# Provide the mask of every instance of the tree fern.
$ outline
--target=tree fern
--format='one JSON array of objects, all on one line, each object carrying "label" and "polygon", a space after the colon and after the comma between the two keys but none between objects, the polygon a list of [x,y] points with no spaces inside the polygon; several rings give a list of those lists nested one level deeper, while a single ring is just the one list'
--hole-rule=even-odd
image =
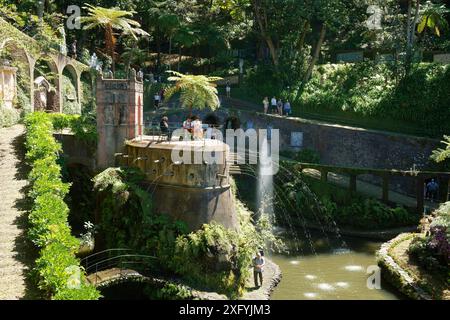
[{"label": "tree fern", "polygon": [[442,162],[448,159],[450,159],[450,136],[445,135],[443,140],[442,143],[446,145],[445,149],[440,148],[434,151],[431,158],[435,161],[439,163],[440,162]]},{"label": "tree fern", "polygon": [[192,108],[205,109],[203,108],[208,107],[214,111],[219,107],[219,102],[218,93],[215,82],[223,78],[217,77],[209,77],[202,75],[186,75],[173,71],[167,71],[173,75],[167,79],[173,83],[175,84],[166,91],[166,97],[169,98],[176,93],[179,92],[181,105],[184,108],[189,107],[192,113]]}]

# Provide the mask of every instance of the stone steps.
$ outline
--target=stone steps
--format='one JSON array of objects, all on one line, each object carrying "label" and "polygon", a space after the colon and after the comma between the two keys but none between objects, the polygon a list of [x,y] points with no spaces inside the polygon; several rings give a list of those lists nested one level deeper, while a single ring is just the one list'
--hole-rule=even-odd
[{"label": "stone steps", "polygon": [[23,134],[24,130],[23,126],[19,125],[8,128],[4,128],[0,129],[0,300],[5,299],[19,299],[25,296],[25,279],[26,267],[21,261],[26,252],[17,252],[16,246],[21,244],[16,242],[23,237],[24,232],[18,224],[18,219],[24,214],[16,207],[16,203],[22,200],[24,196],[22,190],[27,184],[27,180],[20,180],[18,172],[22,159],[19,159],[13,144],[17,137]]}]

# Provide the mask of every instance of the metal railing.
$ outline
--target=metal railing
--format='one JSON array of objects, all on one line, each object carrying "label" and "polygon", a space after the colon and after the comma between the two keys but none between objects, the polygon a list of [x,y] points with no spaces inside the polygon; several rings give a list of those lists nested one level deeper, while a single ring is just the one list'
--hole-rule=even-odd
[{"label": "metal railing", "polygon": [[143,277],[153,271],[158,258],[149,255],[135,254],[132,249],[118,248],[106,250],[93,254],[81,259],[80,264],[84,268],[87,275],[95,275],[95,285],[97,285],[99,278],[97,274],[102,271],[113,269],[118,269],[118,279],[126,275],[125,270],[136,272],[135,276],[141,276]]}]

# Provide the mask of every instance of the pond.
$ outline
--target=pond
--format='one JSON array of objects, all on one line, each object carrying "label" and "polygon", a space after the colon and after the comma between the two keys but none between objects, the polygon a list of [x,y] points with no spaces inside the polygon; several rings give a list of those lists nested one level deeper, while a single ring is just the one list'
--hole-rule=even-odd
[{"label": "pond", "polygon": [[380,248],[381,243],[364,239],[348,238],[343,239],[346,245],[342,246],[342,241],[330,240],[329,236],[322,236],[311,233],[315,254],[311,252],[310,245],[302,245],[299,251],[284,255],[272,255],[271,259],[280,266],[283,276],[282,280],[273,293],[271,299],[276,300],[394,300],[405,299],[381,278],[381,289],[368,289],[367,282],[370,275],[366,272],[370,266],[376,266],[375,252]]}]

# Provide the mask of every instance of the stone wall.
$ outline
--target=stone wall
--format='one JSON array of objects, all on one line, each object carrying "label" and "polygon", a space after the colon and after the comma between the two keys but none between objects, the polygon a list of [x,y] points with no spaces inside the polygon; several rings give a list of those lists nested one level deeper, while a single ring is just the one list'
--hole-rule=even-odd
[{"label": "stone wall", "polygon": [[[415,168],[419,170],[427,167],[430,163],[431,152],[439,146],[440,141],[432,139],[400,134],[335,125],[309,120],[294,118],[288,118],[261,114],[253,112],[238,111],[234,112],[222,109],[215,113],[223,125],[230,115],[236,115],[240,120],[242,128],[246,128],[249,120],[255,129],[271,127],[280,130],[281,149],[291,149],[291,132],[303,132],[303,148],[315,150],[320,154],[322,164],[347,167],[408,170]],[[410,178],[398,177],[390,180],[390,187],[394,190],[415,196],[415,180]],[[170,122],[180,122],[188,115],[188,111],[172,111],[168,114]],[[357,178],[377,184],[381,184],[379,177],[365,176]],[[195,113],[204,118],[210,112],[205,111]],[[158,115],[153,114],[146,117],[158,119]]]}]

